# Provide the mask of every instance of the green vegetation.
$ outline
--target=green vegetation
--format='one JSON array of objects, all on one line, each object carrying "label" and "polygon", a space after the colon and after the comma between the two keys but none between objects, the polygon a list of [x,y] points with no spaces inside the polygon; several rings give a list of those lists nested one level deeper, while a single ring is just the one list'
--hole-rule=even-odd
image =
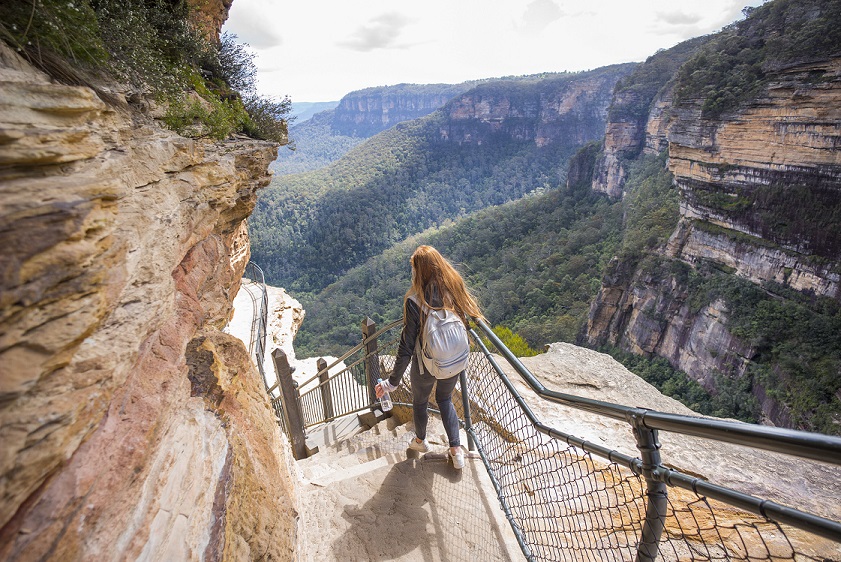
[{"label": "green vegetation", "polygon": [[[484,209],[459,220],[427,231],[397,244],[349,271],[321,292],[295,294],[307,311],[307,317],[295,342],[302,355],[336,354],[359,341],[359,324],[368,314],[379,324],[401,317],[403,296],[409,285],[409,256],[419,244],[431,244],[458,265],[469,285],[477,294],[486,316],[492,323],[504,325],[537,349],[553,341],[574,341],[586,317],[590,302],[598,290],[605,265],[616,252],[620,240],[622,205],[589,191],[589,176],[567,189],[559,189],[556,182],[551,189],[513,202]],[[596,152],[583,150],[592,170]]]},{"label": "green vegetation", "polygon": [[294,145],[294,150],[284,150],[279,153],[278,159],[271,165],[277,177],[308,172],[327,166],[338,160],[353,148],[363,142],[364,138],[338,134],[331,129],[334,111],[325,111],[315,115],[303,123],[293,125],[289,131],[290,140]]},{"label": "green vegetation", "polygon": [[320,290],[346,271],[408,236],[487,207],[504,203],[534,190],[557,185],[572,148],[560,144],[537,150],[533,144],[494,138],[480,145],[470,144],[457,145],[437,140],[440,114],[389,129],[349,152],[345,158],[326,169],[308,174],[278,178],[261,196],[250,224],[254,260],[264,268],[270,281],[296,291]]},{"label": "green vegetation", "polygon": [[711,40],[679,70],[676,102],[701,98],[703,116],[715,119],[724,113],[738,109],[742,104],[755,97],[764,89],[774,72],[791,64],[825,58],[841,51],[841,0],[776,0],[746,11],[747,18],[730,26]]},{"label": "green vegetation", "polygon": [[625,228],[619,257],[626,262],[636,262],[645,255],[665,244],[677,225],[679,217],[679,199],[677,191],[673,186],[673,177],[666,167],[667,152],[665,151],[656,157],[643,156],[629,164],[629,170],[625,188],[626,194],[623,203],[625,210]]},{"label": "green vegetation", "polygon": [[792,171],[783,176],[769,172],[762,184],[745,185],[731,184],[730,193],[698,186],[686,195],[694,205],[710,209],[757,233],[769,244],[797,247],[800,251],[832,259],[841,252],[841,200],[838,196],[836,187],[817,175]]},{"label": "green vegetation", "polygon": [[841,435],[841,397],[837,395],[841,384],[841,304],[834,299],[813,297],[778,285],[759,287],[748,281],[707,267],[690,272],[689,283],[690,302],[696,307],[722,298],[729,310],[728,327],[732,334],[751,345],[755,353],[747,374],[754,384],[759,384],[766,394],[786,406],[795,427],[830,434]]},{"label": "green vegetation", "polygon": [[541,352],[531,348],[525,340],[520,335],[515,333],[507,327],[501,325],[497,325],[493,327],[492,331],[513,354],[518,357],[528,357],[535,356],[541,353]]},{"label": "green vegetation", "polygon": [[[630,192],[623,202],[613,202],[590,191],[591,174],[585,174],[566,188],[559,188],[557,180],[546,191],[506,204],[487,208],[456,221],[435,227],[395,245],[351,270],[322,291],[294,292],[307,310],[307,317],[295,342],[302,354],[335,354],[358,341],[359,323],[369,314],[378,324],[400,317],[403,296],[409,285],[409,257],[418,244],[431,244],[460,266],[470,286],[476,291],[489,321],[509,328],[530,346],[541,350],[544,344],[557,341],[574,342],[585,323],[590,303],[601,285],[601,278],[610,259],[623,247],[625,255],[638,257],[644,251],[663,243],[677,222],[677,201],[670,174],[664,167],[664,156],[646,158],[632,166],[627,183]],[[598,143],[580,150],[571,166],[592,171],[599,153]],[[622,215],[627,213],[629,225],[623,241]]]},{"label": "green vegetation", "polygon": [[224,138],[236,132],[244,132],[256,137],[283,143],[286,138],[286,126],[283,117],[288,111],[290,101],[286,99],[278,102],[257,96],[255,92],[253,55],[233,41],[234,37],[224,37],[219,44],[207,39],[192,25],[186,0],[34,0],[30,2],[8,2],[4,4],[4,19],[0,26],[0,37],[31,62],[58,80],[69,84],[91,86],[106,102],[115,99],[102,85],[108,82],[118,81],[146,94],[150,94],[169,107],[164,122],[179,133],[196,137]]},{"label": "green vegetation", "polygon": [[717,374],[715,378],[716,394],[710,394],[696,381],[690,378],[685,372],[674,369],[667,360],[661,357],[648,357],[632,354],[615,348],[607,347],[600,350],[611,355],[628,369],[653,386],[663,394],[679,401],[694,411],[704,415],[727,418],[733,418],[752,423],[758,423],[760,409],[757,400],[751,393],[751,377],[736,379]]},{"label": "green vegetation", "polygon": [[[281,285],[294,293],[319,291],[350,270],[398,242],[427,229],[442,226],[478,210],[515,200],[529,193],[557,187],[565,173],[568,158],[579,148],[580,136],[601,136],[605,124],[596,117],[582,125],[575,116],[569,126],[576,134],[558,134],[551,144],[538,148],[534,141],[505,131],[494,131],[470,120],[450,120],[447,111],[439,111],[420,119],[402,123],[365,141],[326,168],[312,172],[275,178],[271,186],[262,192],[249,224],[254,260],[262,266],[270,283]],[[475,96],[502,95],[515,107],[537,107],[542,96],[555,95],[583,79],[604,77],[605,89],[632,68],[629,64],[586,73],[482,83],[473,91]],[[441,131],[465,126],[478,128],[473,141],[459,143],[442,136]],[[537,111],[515,119],[517,130],[536,130],[539,116]]]}]

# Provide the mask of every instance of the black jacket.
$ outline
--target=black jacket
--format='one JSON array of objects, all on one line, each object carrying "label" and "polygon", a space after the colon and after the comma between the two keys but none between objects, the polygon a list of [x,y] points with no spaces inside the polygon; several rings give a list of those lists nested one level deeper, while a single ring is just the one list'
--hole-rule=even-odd
[{"label": "black jacket", "polygon": [[[394,386],[399,385],[407,366],[411,363],[411,373],[419,373],[418,357],[415,353],[415,347],[418,342],[420,333],[420,307],[413,299],[406,299],[405,307],[406,311],[400,342],[398,346],[397,356],[394,368],[388,382]],[[442,307],[443,303],[437,285],[430,285],[425,290],[426,301],[433,307]]]}]

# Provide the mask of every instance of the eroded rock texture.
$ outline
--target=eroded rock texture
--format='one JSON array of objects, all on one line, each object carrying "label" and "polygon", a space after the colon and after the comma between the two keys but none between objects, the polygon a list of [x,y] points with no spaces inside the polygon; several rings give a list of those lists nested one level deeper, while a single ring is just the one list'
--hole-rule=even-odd
[{"label": "eroded rock texture", "polygon": [[[841,253],[841,234],[832,226],[841,193],[841,59],[831,58],[823,61],[803,63],[780,70],[758,97],[735,112],[713,119],[703,118],[699,100],[685,100],[678,106],[669,106],[670,92],[666,87],[652,104],[645,127],[634,127],[629,135],[620,135],[622,124],[609,124],[602,168],[607,175],[594,181],[594,187],[621,198],[625,171],[618,155],[643,150],[651,154],[664,146],[664,135],[668,140],[669,169],[680,192],[680,220],[661,256],[661,263],[676,261],[696,268],[708,263],[761,286],[769,282],[810,295],[841,299],[841,277],[837,271]],[[592,345],[610,343],[635,352],[663,356],[713,390],[713,371],[740,377],[755,352],[749,344],[733,336],[728,327],[729,310],[721,300],[689,306],[687,281],[665,267],[656,273],[630,269],[627,264],[618,264],[606,278],[590,313],[586,340]],[[756,384],[755,390],[767,421],[789,426],[788,414]]]},{"label": "eroded rock texture", "polygon": [[106,105],[88,88],[55,84],[0,45],[0,346],[0,558],[20,560],[193,559],[288,559],[293,549],[295,508],[290,489],[287,451],[265,399],[263,386],[241,341],[222,333],[248,257],[243,221],[255,206],[256,190],[268,183],[267,166],[277,155],[274,144],[245,140],[208,144],[177,136],[124,106]]},{"label": "eroded rock texture", "polygon": [[491,141],[494,137],[533,142],[540,147],[555,143],[577,146],[602,138],[614,85],[633,70],[633,65],[616,65],[591,72],[542,80],[540,88],[529,88],[515,82],[499,82],[480,85],[466,93],[453,99],[444,109],[447,117],[440,130],[441,138],[454,142],[479,144]]}]

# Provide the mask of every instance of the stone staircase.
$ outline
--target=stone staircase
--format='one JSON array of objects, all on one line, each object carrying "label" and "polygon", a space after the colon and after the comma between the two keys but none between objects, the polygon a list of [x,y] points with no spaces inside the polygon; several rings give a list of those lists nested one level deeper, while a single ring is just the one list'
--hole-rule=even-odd
[{"label": "stone staircase", "polygon": [[439,419],[431,415],[428,436],[433,451],[420,455],[406,447],[414,434],[412,424],[399,425],[395,418],[379,419],[369,414],[361,417],[350,416],[308,432],[308,445],[320,449],[316,455],[297,463],[303,482],[300,497],[301,559],[314,561],[341,560],[471,561],[521,560],[523,556],[499,503],[481,460],[476,452],[467,454],[464,470],[454,469],[446,454],[447,444],[445,433]]}]

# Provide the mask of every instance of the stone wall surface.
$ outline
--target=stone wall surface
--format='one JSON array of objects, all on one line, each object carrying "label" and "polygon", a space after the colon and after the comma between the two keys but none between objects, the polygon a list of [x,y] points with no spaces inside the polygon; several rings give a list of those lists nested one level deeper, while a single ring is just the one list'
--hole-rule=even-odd
[{"label": "stone wall surface", "polygon": [[[593,188],[621,198],[625,172],[621,156],[635,152],[640,145],[647,154],[656,153],[668,138],[669,167],[680,195],[680,220],[660,257],[697,267],[707,263],[761,285],[771,282],[811,295],[841,299],[838,264],[841,259],[841,238],[835,228],[824,228],[821,213],[835,213],[841,193],[841,58],[795,65],[778,72],[759,96],[738,110],[711,120],[702,115],[699,100],[683,100],[679,106],[671,105],[671,92],[665,89],[652,105],[644,132],[621,123],[608,123],[604,157],[598,168]],[[591,345],[610,343],[635,352],[666,357],[676,367],[690,374],[713,391],[712,371],[741,376],[755,351],[729,333],[727,308],[720,300],[689,308],[686,283],[665,270],[654,275],[623,266],[605,278],[600,293],[591,307],[585,340]],[[767,421],[787,426],[789,414],[757,385],[754,389]]]},{"label": "stone wall surface", "polygon": [[448,117],[440,129],[441,138],[452,142],[481,144],[493,136],[500,135],[507,139],[532,142],[540,147],[555,143],[579,146],[602,137],[613,90],[616,82],[632,70],[633,65],[618,65],[602,72],[554,80],[545,80],[543,88],[522,92],[517,84],[497,83],[487,87],[478,87],[455,98],[444,109]]},{"label": "stone wall surface", "polygon": [[243,223],[255,205],[257,190],[268,183],[267,166],[276,157],[276,145],[248,140],[207,143],[180,137],[122,103],[106,105],[89,88],[56,84],[0,45],[0,324],[0,558],[20,560],[79,560],[289,559],[294,553],[295,504],[289,469],[290,456],[265,399],[263,386],[241,341],[219,331],[226,325],[247,259]]}]

